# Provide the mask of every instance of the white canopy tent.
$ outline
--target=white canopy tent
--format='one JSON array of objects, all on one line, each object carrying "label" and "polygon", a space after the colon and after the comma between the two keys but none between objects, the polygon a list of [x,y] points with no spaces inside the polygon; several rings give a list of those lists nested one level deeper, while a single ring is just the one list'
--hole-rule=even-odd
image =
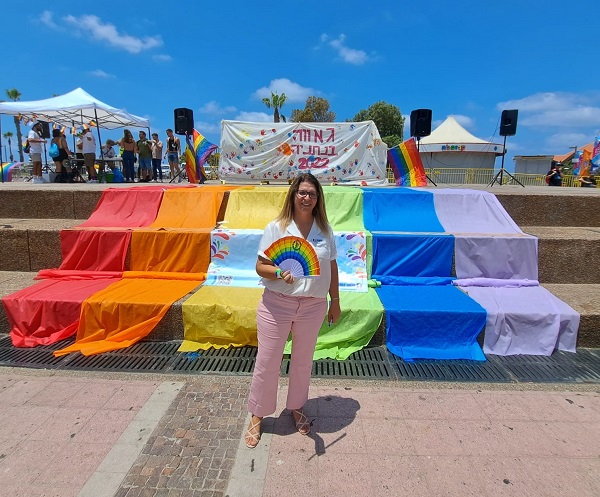
[{"label": "white canopy tent", "polygon": [[422,161],[426,168],[471,168],[494,169],[495,160],[497,156],[502,156],[504,152],[503,144],[492,143],[474,136],[460,125],[453,116],[450,116],[427,137],[421,138],[419,150]]},{"label": "white canopy tent", "polygon": [[81,88],[77,88],[69,93],[59,96],[42,100],[22,102],[8,102],[0,103],[0,114],[17,115],[33,120],[39,120],[69,127],[75,124],[86,125],[93,120],[100,128],[113,129],[130,126],[135,127],[149,128],[150,124],[148,119],[136,116],[106,104],[96,99]]},{"label": "white canopy tent", "polygon": [[[132,127],[147,128],[150,133],[150,125],[149,120],[132,114],[99,101],[81,88],[79,88],[60,96],[34,101],[0,102],[0,113],[19,117],[27,121],[43,121],[61,126],[72,127],[79,125],[95,126],[89,123],[95,123],[97,131],[99,144],[101,144],[100,128],[113,129],[131,126]],[[103,159],[102,147],[100,147],[100,155]]]}]

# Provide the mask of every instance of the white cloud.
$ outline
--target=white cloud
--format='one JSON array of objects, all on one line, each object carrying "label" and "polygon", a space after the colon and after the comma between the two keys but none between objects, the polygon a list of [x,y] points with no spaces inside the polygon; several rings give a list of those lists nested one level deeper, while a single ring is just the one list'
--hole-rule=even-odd
[{"label": "white cloud", "polygon": [[369,60],[368,54],[363,50],[350,48],[345,45],[346,35],[341,33],[336,39],[330,39],[327,34],[321,34],[320,39],[321,43],[326,44],[333,48],[344,62],[355,65],[361,65],[365,63]]},{"label": "white cloud", "polygon": [[201,113],[215,116],[219,116],[236,112],[236,107],[232,106],[227,106],[223,107],[217,102],[213,100],[208,102],[198,110]]},{"label": "white cloud", "polygon": [[211,123],[204,121],[195,121],[194,125],[197,130],[204,135],[216,133],[220,133],[221,129],[220,123]]},{"label": "white cloud", "polygon": [[104,71],[100,69],[96,69],[96,70],[90,72],[89,74],[96,77],[106,79],[115,78],[116,76],[112,74],[107,73]]},{"label": "white cloud", "polygon": [[273,115],[262,112],[248,112],[242,111],[233,119],[235,120],[251,122],[273,122]]},{"label": "white cloud", "polygon": [[546,140],[546,144],[549,149],[563,151],[560,153],[567,153],[570,149],[570,147],[577,146],[583,146],[590,142],[590,135],[582,133],[559,133],[549,136]]},{"label": "white cloud", "polygon": [[255,91],[254,96],[260,99],[265,98],[271,98],[271,92],[279,94],[285,93],[288,103],[297,102],[302,102],[304,103],[309,96],[316,96],[321,93],[311,88],[306,88],[285,78],[279,78],[271,81],[268,87],[262,87]]},{"label": "white cloud", "polygon": [[545,92],[531,95],[521,99],[505,101],[497,104],[497,110],[514,109],[519,109],[519,124],[524,126],[565,128],[588,127],[600,127],[600,97],[596,96],[559,92]]},{"label": "white cloud", "polygon": [[474,120],[470,117],[463,115],[454,114],[453,116],[456,121],[462,126],[467,129],[470,128],[474,128],[475,124]]},{"label": "white cloud", "polygon": [[170,55],[164,54],[156,54],[158,55],[153,55],[153,60],[157,62],[168,62],[172,60],[172,58]]},{"label": "white cloud", "polygon": [[[142,38],[120,33],[115,25],[103,22],[98,16],[92,15],[84,15],[77,17],[69,14],[61,19],[62,22],[70,31],[79,36],[89,37],[113,47],[135,54],[154,48],[163,46],[163,39],[159,36],[147,36]],[[53,13],[50,11],[44,11],[39,18],[41,22],[52,29],[64,31],[64,26],[60,26],[54,22]]]},{"label": "white cloud", "polygon": [[42,13],[40,17],[40,21],[44,24],[53,29],[57,29],[58,27],[54,21],[53,18],[53,13],[47,10]]}]

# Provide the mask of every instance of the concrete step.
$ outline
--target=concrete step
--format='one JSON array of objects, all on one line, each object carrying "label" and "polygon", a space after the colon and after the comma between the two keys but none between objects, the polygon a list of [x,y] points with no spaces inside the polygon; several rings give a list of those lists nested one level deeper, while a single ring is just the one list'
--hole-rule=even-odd
[{"label": "concrete step", "polygon": [[[557,297],[565,302],[582,315],[578,336],[578,347],[595,348],[600,348],[600,301],[596,298],[600,293],[600,284],[548,284],[543,286]],[[188,296],[174,303],[160,323],[145,340],[154,341],[183,340],[184,336],[183,318],[181,306]],[[35,283],[35,272],[5,272],[0,272],[0,298],[27,287]],[[371,341],[369,346],[380,346],[385,344],[385,322],[383,322]],[[3,306],[0,312],[0,333],[7,334],[10,330],[9,324]]]},{"label": "concrete step", "polygon": [[[600,238],[600,228],[584,227],[552,227],[524,226],[522,231],[538,237],[538,252],[539,282],[544,283],[578,283],[589,284],[600,282],[600,253],[598,249]],[[0,219],[0,271],[37,271],[44,269],[60,267],[61,261],[60,230],[77,226],[85,219]]]}]

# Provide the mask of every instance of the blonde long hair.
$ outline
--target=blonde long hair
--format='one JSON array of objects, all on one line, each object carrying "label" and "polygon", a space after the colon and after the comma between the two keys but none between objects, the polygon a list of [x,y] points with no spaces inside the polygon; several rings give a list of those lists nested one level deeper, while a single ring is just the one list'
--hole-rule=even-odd
[{"label": "blonde long hair", "polygon": [[312,213],[315,220],[321,231],[328,234],[331,230],[327,216],[324,198],[324,193],[321,185],[315,176],[309,173],[303,173],[294,179],[288,190],[282,209],[276,219],[279,223],[282,229],[287,228],[291,223],[293,219],[294,209],[294,200],[302,182],[309,182],[314,186],[317,192],[317,201]]}]

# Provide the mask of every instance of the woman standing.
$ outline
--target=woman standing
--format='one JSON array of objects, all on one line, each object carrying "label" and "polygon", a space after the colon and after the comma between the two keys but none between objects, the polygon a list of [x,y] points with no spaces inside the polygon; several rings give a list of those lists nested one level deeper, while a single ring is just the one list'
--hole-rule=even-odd
[{"label": "woman standing", "polygon": [[135,155],[137,152],[137,146],[132,134],[128,129],[125,129],[123,138],[115,143],[123,148],[122,157],[125,180],[125,182],[134,182],[135,174]]},{"label": "woman standing", "polygon": [[[338,265],[336,261],[337,253],[332,229],[327,218],[322,187],[312,174],[302,174],[294,180],[289,189],[282,210],[276,219],[267,225],[260,243],[256,271],[262,278],[265,289],[257,310],[258,350],[248,404],[251,419],[245,437],[246,445],[250,448],[255,448],[260,439],[262,418],[275,412],[279,374],[283,352],[290,330],[292,334],[292,347],[288,393],[286,407],[292,412],[296,428],[301,434],[306,435],[310,432],[310,424],[302,409],[308,398],[308,394],[313,356],[319,330],[326,314],[329,323],[335,323],[340,316]],[[289,271],[282,271],[266,257],[264,252],[273,242],[285,236],[302,237],[312,245],[318,255],[321,271],[320,277],[295,279]],[[330,297],[329,309],[327,299],[328,293]]]},{"label": "woman standing", "polygon": [[51,144],[56,144],[59,150],[59,155],[53,158],[55,165],[55,182],[63,183],[66,182],[73,182],[70,165],[69,158],[72,153],[69,149],[67,141],[65,137],[59,129],[53,129]]}]

